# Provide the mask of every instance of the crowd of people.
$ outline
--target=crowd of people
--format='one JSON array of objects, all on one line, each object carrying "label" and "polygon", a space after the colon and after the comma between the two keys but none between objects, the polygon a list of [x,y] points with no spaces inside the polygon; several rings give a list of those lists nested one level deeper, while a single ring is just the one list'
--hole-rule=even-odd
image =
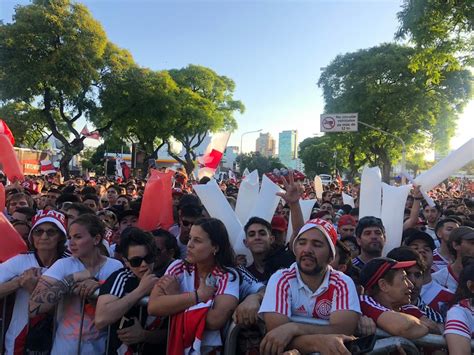
[{"label": "crowd of people", "polygon": [[[295,353],[348,354],[357,337],[370,336],[379,328],[393,336],[415,339],[430,333],[444,335],[447,345],[440,353],[471,354],[471,340],[474,333],[474,206],[472,182],[460,179],[448,180],[429,193],[436,202],[434,208],[427,204],[416,185],[407,199],[401,245],[382,257],[386,238],[385,227],[381,219],[371,216],[359,218],[358,197],[360,186],[356,184],[328,184],[318,200],[313,183],[307,180],[295,181],[291,172],[282,182],[281,200],[271,221],[252,215],[244,226],[244,244],[251,256],[236,255],[223,222],[210,216],[191,187],[198,182],[190,181],[183,171],[178,171],[173,180],[172,198],[175,223],[171,228],[145,231],[138,227],[145,180],[131,178],[127,181],[103,178],[85,180],[79,177],[62,183],[57,177],[30,177],[23,182],[6,185],[6,207],[4,213],[30,249],[0,264],[0,296],[6,300],[4,348],[6,354],[217,354],[224,350],[226,332],[231,321],[240,326],[236,354],[270,354]],[[218,182],[230,205],[235,207],[241,179]],[[309,220],[304,221],[299,199],[315,199]],[[300,323],[296,317],[322,320],[322,325]],[[342,192],[354,197],[354,207],[343,203]],[[424,347],[422,352],[431,353],[436,349]],[[294,232],[287,239],[289,224]]]}]

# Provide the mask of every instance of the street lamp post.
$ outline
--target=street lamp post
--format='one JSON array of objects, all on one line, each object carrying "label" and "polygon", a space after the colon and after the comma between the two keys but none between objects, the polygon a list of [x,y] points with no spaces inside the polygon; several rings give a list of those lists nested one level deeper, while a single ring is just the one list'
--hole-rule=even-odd
[{"label": "street lamp post", "polygon": [[406,147],[405,143],[402,138],[399,137],[391,133],[366,123],[359,120],[358,123],[388,135],[395,138],[396,139],[401,143],[402,147],[402,154],[401,169],[402,183],[405,183],[406,163]]},{"label": "street lamp post", "polygon": [[241,136],[240,150],[240,154],[243,154],[243,139],[244,135],[246,135],[252,133],[257,133],[262,131],[262,129],[257,130],[249,131],[243,133]]}]

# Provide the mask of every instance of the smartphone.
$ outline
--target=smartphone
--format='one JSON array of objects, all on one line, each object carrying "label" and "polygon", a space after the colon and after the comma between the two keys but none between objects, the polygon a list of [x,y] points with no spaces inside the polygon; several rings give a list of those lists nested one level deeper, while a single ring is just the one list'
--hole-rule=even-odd
[{"label": "smartphone", "polygon": [[375,344],[376,338],[375,334],[374,334],[372,335],[371,335],[360,337],[356,339],[345,343],[346,348],[348,349],[351,354],[355,355],[364,354],[369,352],[372,351]]}]

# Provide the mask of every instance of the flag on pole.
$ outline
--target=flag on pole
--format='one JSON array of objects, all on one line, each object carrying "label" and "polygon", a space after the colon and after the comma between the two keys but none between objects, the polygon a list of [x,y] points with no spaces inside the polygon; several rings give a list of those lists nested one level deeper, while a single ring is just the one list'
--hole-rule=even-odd
[{"label": "flag on pole", "polygon": [[94,131],[90,132],[89,131],[86,124],[83,128],[80,133],[88,138],[98,140],[100,139],[100,135],[98,131]]},{"label": "flag on pole", "polygon": [[55,170],[54,166],[50,160],[42,160],[40,161],[41,169],[41,174],[43,175],[47,175],[56,173],[56,168]]},{"label": "flag on pole", "polygon": [[205,153],[202,157],[198,157],[199,168],[198,175],[198,180],[206,176],[208,177],[212,177],[218,167],[226,148],[228,141],[230,137],[230,132],[221,132],[213,135],[209,144],[206,149]]}]

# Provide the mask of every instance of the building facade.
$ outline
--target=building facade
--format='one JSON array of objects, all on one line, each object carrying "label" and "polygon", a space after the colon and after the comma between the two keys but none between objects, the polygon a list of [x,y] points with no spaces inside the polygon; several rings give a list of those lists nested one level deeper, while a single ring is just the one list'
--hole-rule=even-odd
[{"label": "building facade", "polygon": [[269,134],[271,133],[260,133],[260,136],[257,138],[256,143],[256,152],[259,152],[262,156],[269,157],[274,156],[275,154],[276,144],[275,139]]},{"label": "building facade", "polygon": [[297,130],[289,130],[287,131],[283,131],[279,133],[279,149],[278,156],[283,165],[289,168],[296,168],[295,164],[298,157],[297,154]]}]

